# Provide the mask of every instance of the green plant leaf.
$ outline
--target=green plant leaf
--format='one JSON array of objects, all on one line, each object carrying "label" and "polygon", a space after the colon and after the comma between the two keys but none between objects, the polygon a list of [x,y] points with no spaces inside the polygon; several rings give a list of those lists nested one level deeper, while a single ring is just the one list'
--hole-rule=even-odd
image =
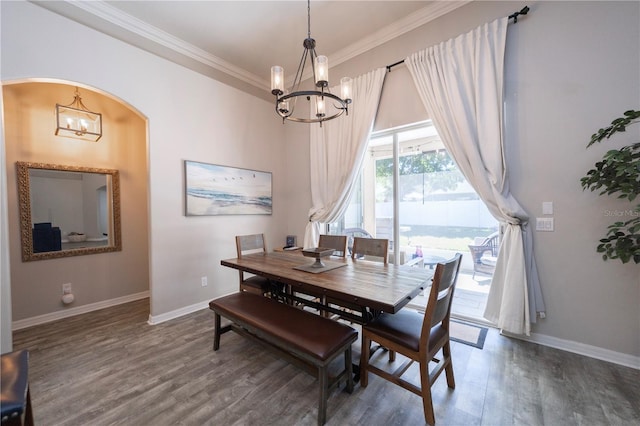
[{"label": "green plant leaf", "polygon": [[[588,171],[585,176],[579,180],[583,190],[599,191],[599,195],[607,195],[633,202],[640,193],[640,142],[636,142],[618,149],[610,149],[603,155],[602,160],[595,163],[594,168]],[[640,263],[640,204],[633,211],[639,214],[624,222],[617,221],[608,226],[605,238],[600,239],[596,249],[597,253],[602,253],[603,260],[618,259],[623,263],[627,263],[632,260],[636,263]],[[627,127],[638,122],[640,118],[640,110],[626,110],[622,116],[614,119],[609,127],[602,128],[592,135],[587,147],[593,144],[609,138],[615,134],[625,132]],[[622,214],[626,215],[633,210],[629,209]]]}]

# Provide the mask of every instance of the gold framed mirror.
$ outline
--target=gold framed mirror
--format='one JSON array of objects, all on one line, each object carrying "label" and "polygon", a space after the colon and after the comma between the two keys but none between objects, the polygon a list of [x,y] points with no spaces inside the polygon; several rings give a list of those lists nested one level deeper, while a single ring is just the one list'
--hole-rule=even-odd
[{"label": "gold framed mirror", "polygon": [[20,228],[23,262],[118,251],[122,250],[121,234],[119,170],[25,162],[16,162],[20,216]]}]

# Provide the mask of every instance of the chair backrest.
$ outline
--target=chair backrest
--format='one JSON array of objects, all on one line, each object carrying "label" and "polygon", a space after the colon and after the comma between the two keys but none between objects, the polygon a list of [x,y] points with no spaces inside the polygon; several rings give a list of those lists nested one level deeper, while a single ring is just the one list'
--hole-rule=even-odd
[{"label": "chair backrest", "polygon": [[245,254],[248,254],[256,252],[267,252],[267,250],[264,238],[264,234],[252,234],[248,235],[236,236],[237,257],[240,258]]},{"label": "chair backrest", "polygon": [[333,255],[342,257],[346,257],[346,252],[347,236],[343,235],[320,235],[319,240],[319,247],[324,248],[330,248],[334,249]]},{"label": "chair backrest", "polygon": [[381,259],[385,265],[388,264],[388,253],[389,239],[384,239],[370,238],[354,237],[353,247],[351,255],[352,259],[367,258],[367,260],[374,260],[370,257]]},{"label": "chair backrest", "polygon": [[428,301],[421,332],[420,345],[421,348],[426,348],[427,346],[432,328],[440,324],[445,330],[449,330],[449,322],[452,302],[462,256],[459,252],[453,258],[445,262],[437,264]]},{"label": "chair backrest", "polygon": [[[236,241],[237,258],[242,258],[242,256],[246,254],[257,253],[266,253],[267,250],[264,238],[264,234],[251,234],[249,235],[243,235],[235,237]],[[240,287],[242,291],[242,284],[245,280],[244,271],[239,270],[239,275]]]},{"label": "chair backrest", "polygon": [[486,237],[476,237],[474,240],[474,244],[468,246],[474,265],[474,270],[476,266],[482,264],[481,257],[486,254],[490,256],[497,257],[499,249],[500,237],[499,233],[496,232]]},{"label": "chair backrest", "polygon": [[355,237],[370,238],[374,238],[371,234],[365,230],[361,228],[347,228],[342,231],[342,235],[347,236],[347,248],[350,256],[352,254],[353,246],[353,242]]},{"label": "chair backrest", "polygon": [[494,257],[498,256],[499,244],[499,233],[497,232],[487,237],[487,240],[485,244],[490,248]]},{"label": "chair backrest", "polygon": [[484,251],[491,250],[491,256],[497,256],[499,247],[499,236],[500,238],[499,232],[495,232],[484,238],[477,238],[483,240],[475,245],[484,247]]}]

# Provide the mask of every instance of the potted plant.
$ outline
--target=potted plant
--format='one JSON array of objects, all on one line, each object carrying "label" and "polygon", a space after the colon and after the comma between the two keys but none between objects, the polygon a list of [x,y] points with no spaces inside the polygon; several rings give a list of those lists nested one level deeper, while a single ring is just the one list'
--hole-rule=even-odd
[{"label": "potted plant", "polygon": [[[640,142],[636,142],[618,149],[609,150],[581,180],[583,190],[589,189],[593,191],[600,190],[599,195],[617,195],[617,198],[626,199],[631,203],[640,195]],[[601,239],[596,251],[603,254],[603,259],[620,259],[624,264],[632,260],[637,264],[640,263],[640,204],[636,204],[635,209],[631,206],[628,210],[616,211],[616,216],[630,219],[623,221],[617,221],[609,226],[605,237]],[[625,132],[626,127],[640,121],[640,111],[630,110],[623,113],[623,117],[615,118],[609,127],[600,130],[592,136],[587,147],[607,139],[619,132]]]}]

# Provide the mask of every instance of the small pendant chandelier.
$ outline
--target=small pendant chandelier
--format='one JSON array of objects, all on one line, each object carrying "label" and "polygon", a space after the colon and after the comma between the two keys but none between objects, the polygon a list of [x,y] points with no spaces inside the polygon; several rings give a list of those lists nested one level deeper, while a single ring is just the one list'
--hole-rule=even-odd
[{"label": "small pendant chandelier", "polygon": [[75,96],[73,102],[68,105],[56,104],[56,128],[55,135],[93,141],[98,141],[102,135],[102,119],[101,114],[89,111],[83,103],[80,96],[78,88],[76,86]]},{"label": "small pendant chandelier", "polygon": [[[348,77],[341,78],[341,98],[329,91],[328,74],[329,67],[327,56],[318,56],[315,51],[316,41],[311,37],[310,28],[310,0],[308,0],[308,37],[303,41],[304,51],[290,91],[284,91],[284,69],[280,66],[272,66],[271,71],[271,93],[276,96],[275,107],[277,114],[284,120],[307,123],[319,123],[322,127],[322,122],[336,118],[344,113],[348,114],[348,106],[352,101],[352,79]],[[303,97],[314,103],[314,117],[307,118],[294,115],[297,99]],[[307,58],[310,60],[315,86],[319,89],[313,90],[299,90]],[[329,106],[330,112],[326,111]]]}]

